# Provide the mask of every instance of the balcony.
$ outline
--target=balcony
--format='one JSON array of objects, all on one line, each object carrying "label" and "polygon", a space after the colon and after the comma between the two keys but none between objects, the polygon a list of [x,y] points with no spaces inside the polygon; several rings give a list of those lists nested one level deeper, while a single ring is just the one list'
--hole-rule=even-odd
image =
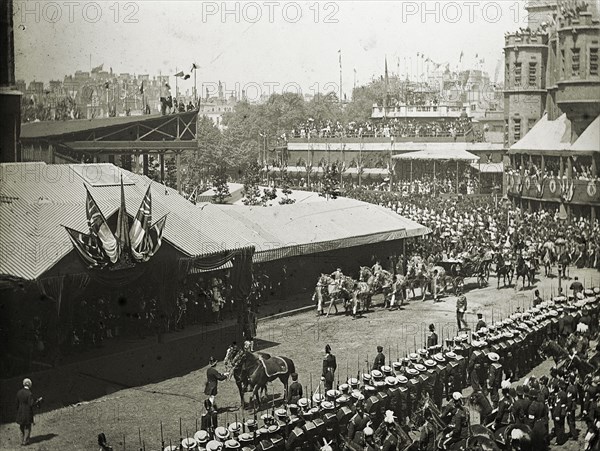
[{"label": "balcony", "polygon": [[531,176],[507,175],[507,191],[508,195],[518,198],[536,200],[550,202],[564,202],[572,204],[585,205],[600,205],[600,181],[583,180],[575,179],[545,178],[542,183],[538,185],[538,178]]}]

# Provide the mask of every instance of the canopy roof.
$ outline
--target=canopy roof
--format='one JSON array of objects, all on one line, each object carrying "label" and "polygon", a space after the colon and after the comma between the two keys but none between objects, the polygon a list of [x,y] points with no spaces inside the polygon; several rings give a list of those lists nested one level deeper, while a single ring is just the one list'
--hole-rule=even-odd
[{"label": "canopy roof", "polygon": [[565,114],[553,121],[548,120],[547,114],[545,114],[526,135],[516,143],[511,146],[509,150],[509,154],[522,153],[530,153],[534,154],[547,153],[563,153],[571,148],[571,123]]},{"label": "canopy roof", "polygon": [[598,116],[586,129],[581,135],[571,146],[571,151],[578,152],[600,152],[600,116]]},{"label": "canopy roof", "polygon": [[456,148],[444,149],[443,146],[439,148],[430,148],[418,151],[399,154],[392,156],[393,159],[400,160],[429,160],[452,161],[469,161],[471,162],[478,161],[480,157],[460,148]]},{"label": "canopy roof", "polygon": [[260,262],[327,251],[347,247],[372,244],[380,242],[425,235],[430,232],[428,228],[405,218],[383,207],[347,198],[339,198],[323,202],[308,202],[268,207],[255,207],[209,204],[202,207],[211,212],[217,210],[230,217],[230,222],[241,228],[236,229],[237,234],[247,236],[255,247],[254,262]]},{"label": "canopy roof", "polygon": [[[110,164],[66,165],[47,165],[42,162],[28,163],[6,163],[0,165],[0,247],[0,273],[30,280],[38,278],[74,249],[63,225],[85,233],[89,230],[87,225],[85,183],[107,220],[117,212],[120,204],[120,179],[123,175],[126,206],[130,219],[136,214],[148,186],[152,182],[149,178],[132,173]],[[226,217],[206,213],[178,194],[176,190],[157,183],[151,184],[153,222],[168,213],[163,239],[187,256],[199,256],[225,250],[239,249],[251,245],[244,237],[238,235]]]},{"label": "canopy roof", "polygon": [[504,173],[504,165],[501,161],[500,163],[470,163],[473,168],[481,173]]}]

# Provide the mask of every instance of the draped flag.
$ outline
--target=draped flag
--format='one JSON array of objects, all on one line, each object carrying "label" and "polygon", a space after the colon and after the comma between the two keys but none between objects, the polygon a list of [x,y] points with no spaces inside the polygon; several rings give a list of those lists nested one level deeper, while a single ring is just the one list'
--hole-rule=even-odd
[{"label": "draped flag", "polygon": [[129,235],[132,255],[138,261],[143,260],[143,254],[147,249],[145,245],[146,243],[145,239],[148,233],[150,227],[152,216],[152,203],[150,185],[148,188],[133,222]]},{"label": "draped flag", "polygon": [[147,251],[143,257],[143,262],[147,261],[157,252],[161,245],[162,241],[162,236],[164,228],[166,221],[166,215],[161,218],[150,228],[149,232],[146,236],[146,246]]},{"label": "draped flag", "polygon": [[91,73],[98,73],[102,71],[103,69],[103,64],[100,64],[102,65],[92,68]]},{"label": "draped flag", "polygon": [[68,227],[64,226],[75,249],[90,269],[91,268],[96,267],[96,268],[105,266],[107,263],[105,254],[100,247],[96,238],[89,234],[84,234]]},{"label": "draped flag", "polygon": [[87,197],[86,202],[86,213],[91,235],[99,240],[106,254],[112,263],[116,263],[119,258],[119,246],[116,238],[110,229],[105,218],[92,196],[87,187],[86,188]]},{"label": "draped flag", "polygon": [[184,77],[184,75],[185,75],[183,71],[181,71],[177,73],[173,76],[178,77]]},{"label": "draped flag", "polygon": [[119,248],[119,254],[123,258],[130,248],[129,227],[129,222],[126,210],[123,180],[121,176],[121,204],[118,213],[117,228],[115,236],[118,242]]}]

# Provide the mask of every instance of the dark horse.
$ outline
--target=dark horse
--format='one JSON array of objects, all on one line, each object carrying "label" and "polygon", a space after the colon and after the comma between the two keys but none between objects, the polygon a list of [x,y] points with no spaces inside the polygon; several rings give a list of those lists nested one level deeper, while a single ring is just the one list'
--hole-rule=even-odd
[{"label": "dark horse", "polygon": [[502,254],[498,253],[496,257],[496,265],[497,283],[497,287],[499,290],[500,277],[503,277],[504,286],[506,286],[506,280],[508,277],[508,285],[511,286],[514,272],[514,268],[509,258],[505,259]]},{"label": "dark horse", "polygon": [[574,368],[578,371],[580,375],[591,374],[596,374],[596,369],[593,365],[576,355],[570,355],[568,351],[561,346],[556,341],[548,340],[542,344],[541,349],[542,353],[551,356],[559,368],[566,366],[566,369]]},{"label": "dark horse", "polygon": [[284,387],[284,397],[287,392],[288,386],[288,381],[291,374],[295,372],[295,366],[293,361],[287,357],[273,356],[262,353],[254,353],[240,349],[235,355],[230,356],[232,370],[240,395],[241,405],[245,408],[244,393],[248,391],[252,392],[250,402],[251,404],[255,398],[260,405],[260,391],[266,392],[267,383],[279,379],[282,383]]},{"label": "dark horse", "polygon": [[522,255],[519,255],[517,259],[516,272],[516,276],[515,289],[518,284],[519,277],[523,279],[523,289],[527,278],[529,288],[532,284],[534,282],[536,269],[533,260],[529,259],[525,259]]}]

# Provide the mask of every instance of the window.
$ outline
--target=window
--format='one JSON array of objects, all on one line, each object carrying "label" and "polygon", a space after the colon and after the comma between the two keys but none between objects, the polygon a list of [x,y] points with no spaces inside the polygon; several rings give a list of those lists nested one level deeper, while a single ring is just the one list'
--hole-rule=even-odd
[{"label": "window", "polygon": [[575,77],[579,77],[580,73],[580,49],[576,48],[572,48],[574,49],[571,49],[571,60],[572,76]]},{"label": "window", "polygon": [[535,62],[530,62],[529,65],[529,79],[528,77],[529,85],[530,87],[534,87],[538,84],[536,82],[537,76],[536,78],[537,72],[537,63]]},{"label": "window", "polygon": [[518,142],[521,138],[521,119],[519,118],[514,118],[513,121],[513,140],[514,142]]},{"label": "window", "polygon": [[522,63],[516,63],[515,66],[515,86],[522,86]]},{"label": "window", "polygon": [[506,65],[505,72],[505,80],[508,82],[510,79],[510,64],[507,63]]},{"label": "window", "polygon": [[599,75],[599,63],[598,56],[599,58],[598,50],[600,50],[596,47],[597,48],[590,48],[589,65],[589,71],[590,75],[597,76]]},{"label": "window", "polygon": [[560,51],[560,75],[561,79],[564,79],[565,73],[565,63],[566,65],[565,53],[564,49]]}]

